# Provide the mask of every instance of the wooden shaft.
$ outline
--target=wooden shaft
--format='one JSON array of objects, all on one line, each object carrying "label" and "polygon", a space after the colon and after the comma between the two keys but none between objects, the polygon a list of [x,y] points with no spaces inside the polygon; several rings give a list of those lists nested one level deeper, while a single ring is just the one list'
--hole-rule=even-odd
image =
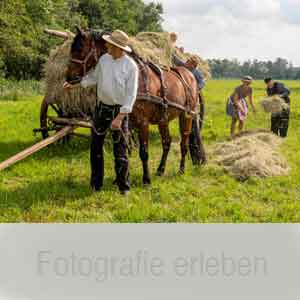
[{"label": "wooden shaft", "polygon": [[69,38],[68,34],[66,32],[54,30],[46,29],[44,29],[44,32],[50,35],[62,38],[66,40]]},{"label": "wooden shaft", "polygon": [[0,164],[0,171],[1,171],[18,162],[22,160],[36,152],[57,141],[67,135],[73,132],[74,128],[73,126],[67,126],[62,129],[52,136],[34,145],[15,155],[1,163]]},{"label": "wooden shaft", "polygon": [[89,122],[84,121],[75,119],[62,118],[58,117],[49,117],[49,121],[50,119],[53,123],[58,124],[68,125],[80,127],[87,128],[93,128],[92,124]]}]

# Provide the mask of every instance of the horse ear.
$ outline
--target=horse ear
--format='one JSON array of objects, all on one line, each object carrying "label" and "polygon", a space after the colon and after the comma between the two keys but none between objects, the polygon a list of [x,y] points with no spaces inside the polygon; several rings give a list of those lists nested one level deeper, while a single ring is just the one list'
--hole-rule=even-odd
[{"label": "horse ear", "polygon": [[80,26],[76,25],[75,27],[77,31],[77,33],[83,37],[85,37],[86,36],[84,31],[82,30]]}]

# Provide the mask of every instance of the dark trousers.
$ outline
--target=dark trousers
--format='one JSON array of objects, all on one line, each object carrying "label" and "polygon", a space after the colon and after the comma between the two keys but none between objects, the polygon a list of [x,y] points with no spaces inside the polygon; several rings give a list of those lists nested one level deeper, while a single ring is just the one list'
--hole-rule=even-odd
[{"label": "dark trousers", "polygon": [[286,137],[288,132],[289,122],[290,111],[288,108],[287,110],[283,110],[281,113],[273,114],[272,113],[271,120],[271,131],[277,135],[281,136],[282,137]]},{"label": "dark trousers", "polygon": [[[119,106],[108,106],[101,103],[96,108],[94,119],[94,125],[97,130],[97,133],[92,129],[92,136],[90,157],[91,165],[91,187],[99,191],[103,185],[104,171],[104,155],[103,150],[105,137],[111,125],[112,121],[119,113]],[[113,149],[115,164],[116,182],[120,191],[125,191],[130,189],[129,174],[129,167],[126,144],[125,135],[127,131],[128,122],[127,118],[125,118],[122,125],[122,131],[118,130],[112,131]]]}]

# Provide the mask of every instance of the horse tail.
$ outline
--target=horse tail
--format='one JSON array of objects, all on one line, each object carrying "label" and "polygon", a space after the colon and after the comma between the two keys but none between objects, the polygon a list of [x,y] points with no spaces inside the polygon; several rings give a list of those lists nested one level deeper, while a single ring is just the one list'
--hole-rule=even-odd
[{"label": "horse tail", "polygon": [[199,103],[200,107],[199,116],[199,129],[200,133],[203,127],[205,114],[205,106],[204,99],[202,91],[199,91]]},{"label": "horse tail", "polygon": [[[206,163],[207,159],[206,154],[200,133],[200,130],[197,118],[197,116],[194,116],[192,122],[192,127],[191,132],[189,138],[189,149],[191,158],[194,165],[198,165]],[[199,123],[201,122],[200,120]]]}]

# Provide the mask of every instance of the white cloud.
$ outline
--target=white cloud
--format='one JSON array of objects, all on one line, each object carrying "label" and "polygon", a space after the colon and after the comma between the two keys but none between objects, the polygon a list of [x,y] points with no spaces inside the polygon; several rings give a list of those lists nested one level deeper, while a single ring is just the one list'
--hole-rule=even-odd
[{"label": "white cloud", "polygon": [[241,60],[252,59],[274,59],[278,57],[283,57],[292,61],[295,65],[300,65],[300,44],[297,40],[300,35],[300,0],[183,0],[159,0],[163,4],[164,10],[165,28],[170,31],[175,31],[179,33],[179,44],[185,46],[186,50],[198,52],[205,57],[214,58],[237,58]]}]

